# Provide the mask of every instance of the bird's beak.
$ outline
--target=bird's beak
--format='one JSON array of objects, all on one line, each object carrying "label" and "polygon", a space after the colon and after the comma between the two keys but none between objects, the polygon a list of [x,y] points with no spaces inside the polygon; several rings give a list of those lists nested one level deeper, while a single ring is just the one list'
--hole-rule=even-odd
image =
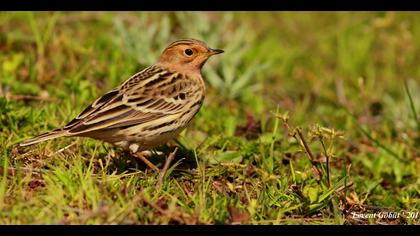
[{"label": "bird's beak", "polygon": [[212,55],[223,53],[224,51],[220,49],[209,49],[209,54]]}]

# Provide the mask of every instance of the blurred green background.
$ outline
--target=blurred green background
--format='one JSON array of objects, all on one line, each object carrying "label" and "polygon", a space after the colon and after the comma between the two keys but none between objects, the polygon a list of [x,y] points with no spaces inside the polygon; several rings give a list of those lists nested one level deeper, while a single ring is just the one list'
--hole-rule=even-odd
[{"label": "blurred green background", "polygon": [[[0,153],[2,179],[0,183],[0,223],[128,223],[141,224],[146,223],[227,224],[231,223],[280,224],[286,223],[389,224],[417,224],[420,219],[354,219],[349,212],[394,211],[413,211],[419,209],[420,127],[417,113],[420,109],[420,14],[406,12],[174,12],[1,12],[0,17]],[[159,193],[154,192],[156,173],[135,171],[140,163],[131,163],[111,147],[96,141],[83,139],[62,139],[19,150],[15,145],[25,139],[65,124],[96,98],[142,69],[154,63],[163,49],[174,40],[190,37],[205,41],[210,47],[224,49],[225,53],[210,59],[203,69],[209,93],[203,107],[191,126],[180,138],[180,143],[195,154],[190,159],[197,164],[192,175],[174,168]],[[300,142],[289,135],[297,127],[301,128],[314,155],[326,174],[326,157],[330,158],[330,183],[317,181]],[[287,116],[289,127],[278,118]],[[156,203],[160,210],[149,204],[143,198]]]}]

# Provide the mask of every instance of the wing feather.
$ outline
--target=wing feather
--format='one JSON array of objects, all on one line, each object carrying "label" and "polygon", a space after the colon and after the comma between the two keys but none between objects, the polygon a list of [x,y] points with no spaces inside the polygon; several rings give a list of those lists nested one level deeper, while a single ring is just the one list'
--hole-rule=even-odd
[{"label": "wing feather", "polygon": [[181,116],[189,108],[188,103],[196,103],[195,99],[187,99],[187,97],[196,96],[196,90],[197,86],[192,86],[193,81],[186,78],[178,73],[173,73],[162,68],[152,66],[135,75],[118,87],[112,90],[99,98],[78,115],[77,117],[67,124],[64,128],[74,135],[80,134],[97,130],[120,128],[120,129],[145,123],[149,123],[158,122],[157,126],[159,126],[160,121],[164,121],[163,117],[168,116]]}]

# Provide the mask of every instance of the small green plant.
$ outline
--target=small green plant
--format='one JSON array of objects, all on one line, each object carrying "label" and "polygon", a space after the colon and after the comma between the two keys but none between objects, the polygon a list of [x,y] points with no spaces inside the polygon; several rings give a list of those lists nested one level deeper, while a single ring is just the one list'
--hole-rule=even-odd
[{"label": "small green plant", "polygon": [[[316,182],[309,183],[302,189],[298,188],[296,184],[298,183],[293,184],[291,191],[297,194],[297,196],[303,200],[303,207],[308,215],[325,208],[327,205],[333,207],[336,219],[341,219],[341,215],[336,202],[338,198],[342,196],[341,191],[351,185],[348,181],[349,177],[349,170],[350,166],[347,167],[343,166],[344,173],[340,176],[338,176],[332,180],[331,177],[331,173],[330,162],[332,158],[336,158],[334,150],[334,144],[337,139],[343,139],[343,133],[330,128],[323,127],[317,124],[312,126],[309,130],[306,135],[304,135],[301,127],[294,127],[289,124],[289,113],[287,112],[281,114],[275,114],[276,117],[281,120],[288,133],[288,136],[293,137],[299,145],[309,161],[312,167],[312,171],[314,175]],[[321,146],[321,153],[315,155],[309,145],[315,142],[319,142]],[[295,168],[291,167],[292,172],[296,172]],[[308,142],[305,137],[305,136],[309,137]],[[293,173],[291,174],[294,176],[297,174]],[[318,157],[323,157],[322,160]]]}]

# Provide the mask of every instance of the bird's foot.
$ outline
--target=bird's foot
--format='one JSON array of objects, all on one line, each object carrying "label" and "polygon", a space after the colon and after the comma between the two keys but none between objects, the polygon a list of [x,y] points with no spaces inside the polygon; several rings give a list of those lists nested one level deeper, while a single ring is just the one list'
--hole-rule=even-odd
[{"label": "bird's foot", "polygon": [[156,171],[159,171],[159,168],[147,159],[143,153],[144,152],[135,152],[137,153],[132,153],[134,156],[140,159],[150,168]]},{"label": "bird's foot", "polygon": [[159,171],[159,168],[158,168],[151,162],[145,157],[146,155],[150,156],[150,153],[145,152],[143,151],[139,151],[139,145],[137,144],[132,144],[129,146],[130,152],[131,150],[132,155],[140,159],[150,168],[156,171]]}]

